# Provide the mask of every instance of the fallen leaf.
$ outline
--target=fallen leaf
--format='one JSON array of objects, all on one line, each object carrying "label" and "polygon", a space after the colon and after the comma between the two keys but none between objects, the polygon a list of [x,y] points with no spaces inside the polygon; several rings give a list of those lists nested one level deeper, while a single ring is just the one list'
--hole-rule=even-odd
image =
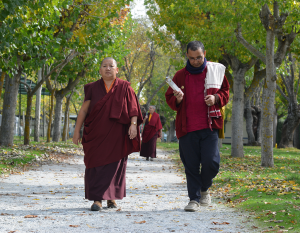
[{"label": "fallen leaf", "polygon": [[69,225],[69,227],[73,227],[76,228],[80,226],[81,225]]},{"label": "fallen leaf", "polygon": [[227,225],[231,223],[225,222],[220,223],[218,222],[213,222],[214,225]]},{"label": "fallen leaf", "polygon": [[3,215],[12,215],[13,217],[13,214],[3,213],[0,214]]},{"label": "fallen leaf", "polygon": [[27,215],[23,218],[35,218],[39,216],[36,215]]},{"label": "fallen leaf", "polygon": [[133,222],[137,224],[142,224],[147,222],[145,220],[144,221],[136,222],[137,221]]}]

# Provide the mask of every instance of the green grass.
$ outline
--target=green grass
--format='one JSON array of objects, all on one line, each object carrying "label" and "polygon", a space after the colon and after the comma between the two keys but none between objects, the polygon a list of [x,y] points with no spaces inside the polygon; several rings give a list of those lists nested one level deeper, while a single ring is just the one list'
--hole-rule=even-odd
[{"label": "green grass", "polygon": [[158,142],[157,144],[157,148],[167,150],[179,150],[179,146],[178,145],[180,144],[176,143],[170,142],[172,143],[164,142]]},{"label": "green grass", "polygon": [[37,156],[40,157],[44,154],[50,151],[76,149],[80,148],[72,143],[71,139],[66,142],[53,142],[47,143],[45,138],[40,138],[40,142],[34,142],[32,137],[29,146],[24,146],[24,137],[14,137],[14,145],[11,147],[0,147],[0,174],[7,174],[21,171],[30,166],[35,160]]},{"label": "green grass", "polygon": [[[261,167],[261,147],[244,146],[244,158],[233,158],[230,156],[231,150],[231,145],[224,145],[221,149],[221,161],[219,174],[215,177],[213,185],[211,189],[215,197],[220,197],[221,202],[233,208],[237,208],[248,211],[250,215],[257,220],[260,225],[270,231],[288,230],[290,232],[300,232],[300,219],[299,221],[300,212],[300,151],[294,148],[284,149],[274,149],[274,168],[268,168]],[[158,143],[158,148],[170,150],[178,149],[178,143]],[[177,151],[172,157],[183,172],[184,170]]]}]

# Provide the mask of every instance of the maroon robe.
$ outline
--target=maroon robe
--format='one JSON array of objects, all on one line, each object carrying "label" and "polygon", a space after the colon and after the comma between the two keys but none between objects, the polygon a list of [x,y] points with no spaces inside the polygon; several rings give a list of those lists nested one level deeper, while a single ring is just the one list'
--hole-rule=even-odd
[{"label": "maroon robe", "polygon": [[149,123],[149,118],[146,120],[142,135],[142,142],[140,156],[145,157],[157,158],[156,157],[156,145],[157,137],[160,137],[160,131],[162,128],[162,126],[159,115],[155,112],[154,111]]},{"label": "maroon robe", "polygon": [[86,166],[85,179],[85,194],[87,199],[92,200],[107,200],[122,199],[126,194],[125,174],[126,170],[127,157],[130,153],[140,151],[140,145],[139,127],[137,127],[137,137],[132,140],[129,139],[128,130],[131,124],[131,117],[138,116],[138,126],[142,121],[142,117],[136,96],[129,82],[121,80],[117,78],[111,90],[107,93],[102,79],[92,83],[85,85],[85,100],[91,100],[87,116],[84,123],[84,128],[82,142],[85,155],[84,160]]}]

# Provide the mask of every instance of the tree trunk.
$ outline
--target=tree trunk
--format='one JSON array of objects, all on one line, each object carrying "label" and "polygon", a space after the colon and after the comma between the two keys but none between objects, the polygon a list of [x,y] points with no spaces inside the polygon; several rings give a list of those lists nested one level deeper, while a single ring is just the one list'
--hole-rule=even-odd
[{"label": "tree trunk", "polygon": [[300,124],[299,124],[294,133],[294,147],[298,149],[300,149]]},{"label": "tree trunk", "polygon": [[53,126],[54,126],[53,130],[53,134],[52,141],[57,142],[59,141],[61,134],[61,128],[62,110],[62,104],[63,96],[56,94],[55,96],[56,98],[55,113]]},{"label": "tree trunk", "polygon": [[31,116],[32,102],[32,98],[33,98],[32,94],[29,94],[28,92],[27,97],[27,106],[25,118],[25,122],[24,137],[24,145],[29,145],[30,141],[30,120]]},{"label": "tree trunk", "polygon": [[299,124],[300,120],[300,119],[297,114],[297,110],[298,108],[297,104],[289,104],[288,111],[288,115],[283,125],[282,130],[282,135],[281,140],[279,146],[279,148],[282,148],[293,147],[293,141],[294,133]]},{"label": "tree trunk", "polygon": [[[41,97],[42,85],[41,88],[40,86],[36,92],[36,100],[35,113],[35,117],[34,134],[34,141],[39,142],[40,123],[40,119],[41,103]],[[40,68],[38,71],[38,83],[42,78],[42,71]]]},{"label": "tree trunk", "polygon": [[222,147],[222,143],[223,139],[219,138],[218,140],[218,144],[219,152]]},{"label": "tree trunk", "polygon": [[64,123],[64,127],[63,132],[62,141],[67,141],[68,137],[68,135],[69,129],[68,131],[69,125],[69,116],[70,102],[71,96],[68,96],[67,98],[65,112]]},{"label": "tree trunk", "polygon": [[274,108],[273,123],[273,146],[274,148],[276,143],[276,139],[277,129],[276,131],[277,127],[277,116],[278,118],[277,114],[277,111],[275,107]]},{"label": "tree trunk", "polygon": [[[274,61],[274,51],[275,39],[274,26],[271,21],[271,25],[266,29],[267,33],[266,40],[266,78],[264,86],[263,96],[262,119],[262,135],[261,158],[261,165],[264,167],[274,167],[273,152],[273,120],[274,108],[276,85],[276,73]],[[269,10],[266,5],[262,9],[262,15],[268,18],[269,24],[273,16],[267,11]]]},{"label": "tree trunk", "polygon": [[260,110],[257,115],[258,116],[257,131],[257,140],[256,138],[258,145],[261,145],[261,133],[262,129],[261,131],[262,127],[262,113]]},{"label": "tree trunk", "polygon": [[174,136],[175,132],[175,120],[172,120],[170,123],[170,127],[169,134],[167,138],[167,142],[171,142]]},{"label": "tree trunk", "polygon": [[245,83],[244,74],[245,74],[243,69],[237,69],[239,70],[233,72],[234,79],[233,88],[234,96],[233,94],[232,113],[232,125],[231,146],[232,144],[231,152],[231,156],[234,157],[244,157],[243,146],[243,123],[244,101],[244,93]]},{"label": "tree trunk", "polygon": [[50,105],[49,120],[47,132],[47,142],[50,142],[51,134],[51,124],[53,116],[53,112],[54,98],[55,90],[51,91],[51,98]]},{"label": "tree trunk", "polygon": [[5,91],[3,103],[2,124],[1,123],[0,145],[3,146],[12,146],[13,144],[14,137],[15,119],[15,112],[16,108],[18,91],[20,82],[21,72],[22,74],[22,69],[20,68],[13,78],[11,78],[7,75],[6,74],[5,83],[6,81],[5,87]]},{"label": "tree trunk", "polygon": [[2,93],[4,81],[5,80],[6,72],[2,72],[0,79],[0,101],[1,99]]},{"label": "tree trunk", "polygon": [[[56,91],[55,95],[56,99],[55,116],[54,122],[53,127],[54,125],[53,132],[53,141],[58,142],[61,135],[61,127],[62,107],[62,103],[63,97],[67,95],[68,93],[74,89],[79,82],[81,78],[85,76],[86,72],[86,69],[88,69],[88,65],[86,63],[83,68],[77,75],[76,79],[72,80],[73,79],[69,79],[68,85],[64,88],[58,91]],[[52,88],[50,83],[48,79],[47,78],[46,82],[48,89],[51,89]]]},{"label": "tree trunk", "polygon": [[245,101],[245,113],[246,125],[246,129],[248,136],[248,145],[254,145],[255,143],[255,138],[253,130],[253,121],[252,108],[250,104],[250,99],[249,99]]}]

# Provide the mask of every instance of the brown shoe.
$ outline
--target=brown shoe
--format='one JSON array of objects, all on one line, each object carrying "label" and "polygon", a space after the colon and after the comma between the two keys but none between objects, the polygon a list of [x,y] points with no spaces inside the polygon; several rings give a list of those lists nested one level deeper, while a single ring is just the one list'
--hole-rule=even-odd
[{"label": "brown shoe", "polygon": [[102,201],[94,201],[94,202],[91,207],[91,211],[98,211],[102,209]]},{"label": "brown shoe", "polygon": [[107,200],[107,208],[117,208],[117,204],[116,204],[115,200]]}]

